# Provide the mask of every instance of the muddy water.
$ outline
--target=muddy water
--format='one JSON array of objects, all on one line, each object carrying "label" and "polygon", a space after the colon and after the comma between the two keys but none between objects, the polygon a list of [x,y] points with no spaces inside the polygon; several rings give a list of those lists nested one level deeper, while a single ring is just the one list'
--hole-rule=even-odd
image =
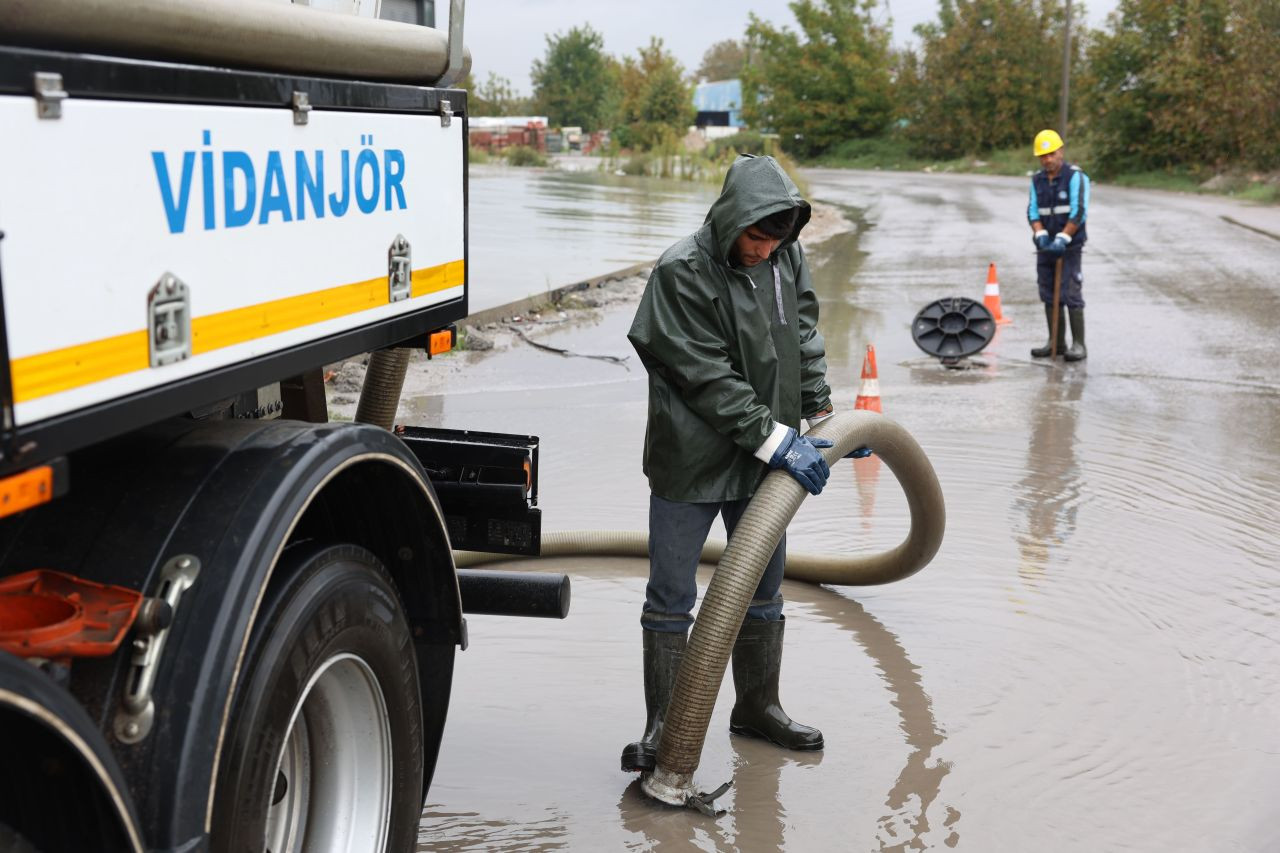
[{"label": "muddy water", "polygon": [[646,178],[625,178],[596,171],[576,172],[508,167],[498,164],[473,165],[469,172],[471,310],[476,311],[513,302],[526,296],[655,258],[669,245],[700,223],[719,188],[704,184]]},{"label": "muddy water", "polygon": [[[618,753],[643,725],[638,615],[646,568],[641,561],[581,558],[539,565],[573,576],[573,611],[565,622],[470,617],[472,648],[460,654],[448,727],[420,836],[423,850],[1005,850],[1264,851],[1280,849],[1273,802],[1280,787],[1280,650],[1275,629],[1280,573],[1280,384],[1273,375],[1280,308],[1280,241],[1234,226],[1223,215],[1280,233],[1275,214],[1220,202],[1096,187],[1085,268],[1090,359],[1073,366],[1031,361],[1026,350],[1044,340],[1019,181],[820,172],[810,175],[816,197],[849,206],[852,231],[811,248],[837,405],[852,406],[864,346],[876,344],[885,412],[911,430],[932,458],[948,501],[948,534],[934,563],[911,579],[886,587],[835,589],[788,582],[783,700],[794,717],[822,728],[828,745],[821,755],[788,754],[726,732],[733,690],[726,678],[696,779],[706,789],[733,778],[720,819],[652,806],[617,768]],[[642,370],[517,347],[469,362],[401,412],[423,424],[525,431],[543,437],[542,499],[546,530],[644,528],[648,489],[638,468],[645,408]],[[896,545],[905,532],[904,504],[893,476],[870,460],[840,463],[825,493],[806,501],[789,532],[794,551],[855,551]],[[941,295],[981,296],[987,262],[997,262],[1005,311],[1013,317],[971,370],[949,371],[919,353],[908,336],[914,311]],[[580,352],[626,355],[627,309],[585,317],[542,340]]]}]

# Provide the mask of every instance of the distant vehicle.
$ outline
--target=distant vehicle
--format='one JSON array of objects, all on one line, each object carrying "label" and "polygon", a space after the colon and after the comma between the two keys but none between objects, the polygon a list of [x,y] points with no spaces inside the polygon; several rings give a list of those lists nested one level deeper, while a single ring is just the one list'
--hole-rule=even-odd
[{"label": "distant vehicle", "polygon": [[569,151],[582,151],[583,136],[582,127],[561,127],[560,132],[563,137],[565,145]]},{"label": "distant vehicle", "polygon": [[[468,641],[463,611],[524,612],[528,602],[490,578],[479,593],[453,564],[453,547],[534,555],[540,544],[536,437],[391,427],[409,347],[446,353],[468,308],[467,93],[451,87],[464,71],[461,0],[453,2],[449,33],[378,18],[377,0],[331,0],[328,12],[266,0],[118,0],[112,3],[0,0],[0,507],[0,846],[7,850],[397,851],[411,849],[442,736],[456,649]],[[321,367],[372,351],[357,423],[328,424]]]}]

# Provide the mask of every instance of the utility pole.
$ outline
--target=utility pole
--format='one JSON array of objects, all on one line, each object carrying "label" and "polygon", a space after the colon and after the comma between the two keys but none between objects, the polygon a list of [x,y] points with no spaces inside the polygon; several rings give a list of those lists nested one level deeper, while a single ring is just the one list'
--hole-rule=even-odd
[{"label": "utility pole", "polygon": [[1067,126],[1071,51],[1071,31],[1072,9],[1073,0],[1066,0],[1066,10],[1064,32],[1064,45],[1060,102],[1059,132],[1064,139],[1068,136]]}]

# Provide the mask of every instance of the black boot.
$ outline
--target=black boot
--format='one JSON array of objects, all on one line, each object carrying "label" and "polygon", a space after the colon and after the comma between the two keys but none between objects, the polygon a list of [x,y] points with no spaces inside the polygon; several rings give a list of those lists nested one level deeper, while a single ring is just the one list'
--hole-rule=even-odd
[{"label": "black boot", "polygon": [[1064,361],[1073,362],[1083,360],[1088,356],[1085,344],[1085,331],[1084,308],[1069,308],[1070,325],[1072,336],[1072,344],[1065,354]]},{"label": "black boot", "polygon": [[730,729],[732,733],[768,740],[781,747],[796,750],[821,750],[825,744],[820,730],[793,721],[782,708],[779,701],[778,690],[785,620],[770,621],[747,618],[743,624],[733,650],[732,667],[737,700],[731,714]]},{"label": "black boot", "polygon": [[[1044,346],[1035,348],[1030,351],[1032,358],[1047,358],[1051,355],[1053,340],[1053,307],[1045,302],[1044,307],[1049,336]],[[1063,344],[1066,328],[1065,308],[1061,308],[1059,314],[1057,352],[1060,356],[1065,349]]]},{"label": "black boot", "polygon": [[623,771],[649,771],[655,767],[657,749],[662,729],[663,717],[673,691],[677,673],[687,644],[686,634],[654,631],[643,629],[643,671],[646,712],[646,726],[641,740],[627,745],[621,754],[621,767]]}]

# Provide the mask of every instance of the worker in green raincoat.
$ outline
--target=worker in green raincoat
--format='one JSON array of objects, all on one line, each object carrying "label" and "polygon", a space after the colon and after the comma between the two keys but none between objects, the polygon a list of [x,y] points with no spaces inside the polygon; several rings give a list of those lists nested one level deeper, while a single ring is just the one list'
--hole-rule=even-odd
[{"label": "worker in green raincoat", "polygon": [[[822,335],[818,331],[818,304],[798,236],[810,218],[811,208],[773,157],[744,157],[732,164],[719,197],[699,230],[666,250],[654,268],[628,335],[649,375],[648,415],[643,464],[651,489],[649,546],[650,574],[642,616],[646,729],[642,739],[624,748],[621,768],[629,771],[653,769],[662,721],[692,621],[699,556],[715,517],[722,514],[729,535],[769,469],[784,468],[813,494],[820,492],[830,472],[818,449],[832,443],[799,435],[802,416],[811,424],[832,413]],[[824,741],[819,730],[795,722],[781,709],[777,693],[784,625],[780,591],[785,550],[785,535],[765,570],[733,650],[733,674],[737,697],[729,728],[735,733],[762,738],[789,749],[820,750]]]}]

